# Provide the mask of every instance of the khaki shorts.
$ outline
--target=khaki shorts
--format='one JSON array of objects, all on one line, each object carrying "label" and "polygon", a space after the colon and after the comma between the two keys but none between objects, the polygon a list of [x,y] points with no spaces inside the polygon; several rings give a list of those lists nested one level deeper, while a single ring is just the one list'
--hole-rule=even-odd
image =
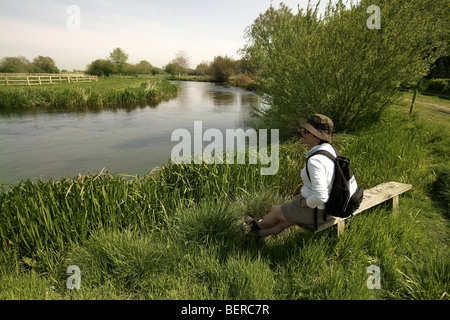
[{"label": "khaki shorts", "polygon": [[[286,220],[294,223],[299,224],[314,225],[314,209],[310,208],[305,208],[301,206],[300,202],[303,197],[298,197],[293,201],[285,203],[281,205],[281,209],[283,213]],[[324,213],[324,209],[318,209],[318,223],[323,222]]]}]

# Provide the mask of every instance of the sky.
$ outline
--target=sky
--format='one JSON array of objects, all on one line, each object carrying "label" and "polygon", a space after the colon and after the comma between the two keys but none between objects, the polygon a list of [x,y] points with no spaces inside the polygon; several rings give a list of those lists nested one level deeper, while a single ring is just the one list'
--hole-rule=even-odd
[{"label": "sky", "polygon": [[[272,5],[277,8],[281,1],[270,0],[111,0],[0,0],[0,58],[9,57],[24,56],[30,60],[40,55],[52,57],[59,69],[74,70],[85,70],[87,65],[97,59],[106,59],[114,48],[122,48],[129,56],[128,62],[133,64],[145,60],[158,67],[163,67],[173,59],[178,51],[183,50],[189,58],[190,67],[194,68],[203,61],[211,61],[218,55],[227,55],[236,59],[240,58],[238,52],[245,44],[244,34],[246,28],[252,24],[259,14],[264,12]],[[283,2],[297,12],[297,7],[306,8],[309,0],[284,0]],[[310,0],[311,5],[316,5],[319,0]]]}]

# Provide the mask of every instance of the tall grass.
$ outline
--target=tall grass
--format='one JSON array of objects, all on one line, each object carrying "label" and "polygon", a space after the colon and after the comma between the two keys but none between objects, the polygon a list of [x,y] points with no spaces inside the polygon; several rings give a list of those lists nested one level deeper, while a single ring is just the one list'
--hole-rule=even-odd
[{"label": "tall grass", "polygon": [[170,162],[165,167],[155,170],[141,178],[137,177],[132,179],[101,172],[75,178],[47,182],[26,180],[1,193],[0,243],[3,250],[13,249],[21,255],[43,263],[43,267],[52,269],[59,257],[58,252],[73,244],[85,241],[93,230],[108,229],[119,230],[132,226],[148,232],[166,230],[168,220],[180,207],[197,203],[203,199],[214,201],[221,198],[230,199],[252,190],[271,188],[275,193],[281,187],[285,193],[290,188],[295,189],[299,186],[285,180],[288,171],[283,174],[271,177],[260,175],[259,165],[208,165],[204,163],[200,165],[176,165]]},{"label": "tall grass", "polygon": [[[300,171],[304,165],[305,147],[296,140],[285,142],[280,149],[280,170],[276,176],[261,176],[259,165],[176,165],[171,163],[142,177],[127,178],[106,173],[98,173],[76,178],[44,182],[27,180],[0,193],[0,247],[3,253],[0,258],[0,298],[19,298],[14,293],[15,288],[34,285],[27,299],[198,299],[448,299],[450,267],[448,245],[448,221],[440,201],[445,201],[445,193],[436,193],[437,186],[443,185],[444,171],[437,171],[448,162],[448,155],[436,154],[436,149],[447,149],[449,128],[437,128],[417,117],[410,117],[397,107],[384,115],[384,120],[363,129],[357,134],[339,134],[333,141],[342,154],[350,158],[359,183],[368,189],[382,182],[394,180],[413,184],[413,191],[401,197],[398,217],[391,216],[389,207],[379,207],[357,216],[341,237],[332,229],[313,235],[295,227],[275,237],[259,242],[245,236],[240,227],[246,216],[263,217],[271,206],[292,199],[301,187]],[[82,271],[82,289],[73,291],[67,290],[65,269],[70,265],[78,265]],[[381,268],[381,290],[367,289],[367,269],[372,264]]]},{"label": "tall grass", "polygon": [[154,77],[146,80],[140,79],[124,78],[101,79],[97,82],[85,83],[58,84],[46,86],[4,86],[0,87],[0,109],[40,107],[54,108],[77,109],[90,107],[96,109],[106,107],[133,107],[138,105],[147,104],[153,105],[163,100],[167,100],[176,96],[179,88],[166,80],[161,78]]}]

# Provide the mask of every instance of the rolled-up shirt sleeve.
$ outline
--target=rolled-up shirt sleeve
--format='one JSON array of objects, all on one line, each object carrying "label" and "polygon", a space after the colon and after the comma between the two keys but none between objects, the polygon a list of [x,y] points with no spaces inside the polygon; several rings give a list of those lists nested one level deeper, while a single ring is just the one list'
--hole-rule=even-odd
[{"label": "rolled-up shirt sleeve", "polygon": [[329,193],[329,183],[328,179],[329,173],[326,166],[322,161],[330,161],[328,158],[320,160],[319,157],[325,157],[321,155],[319,155],[309,159],[308,166],[309,174],[310,172],[311,186],[310,195],[307,197],[306,202],[309,208],[315,208],[323,205],[328,201]]}]

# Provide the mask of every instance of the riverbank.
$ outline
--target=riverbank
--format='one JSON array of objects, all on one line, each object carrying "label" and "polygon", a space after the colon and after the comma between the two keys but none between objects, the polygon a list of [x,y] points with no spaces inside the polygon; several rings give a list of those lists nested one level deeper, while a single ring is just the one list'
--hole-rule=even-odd
[{"label": "riverbank", "polygon": [[175,97],[178,92],[178,87],[164,78],[159,77],[143,78],[121,77],[113,77],[111,78],[100,78],[99,81],[87,83],[67,83],[37,86],[0,86],[0,110],[28,108],[79,109],[86,108],[99,109],[107,107],[120,107],[129,108],[141,105],[154,105],[162,101]]},{"label": "riverbank", "polygon": [[[295,228],[260,243],[249,242],[241,233],[240,226],[246,216],[262,217],[272,205],[292,199],[302,184],[299,173],[304,164],[305,146],[294,140],[283,143],[280,150],[280,170],[276,176],[261,176],[258,165],[168,165],[141,178],[127,179],[103,173],[98,173],[60,181],[38,182],[25,181],[0,195],[0,242],[2,254],[0,258],[0,299],[128,299],[247,300],[347,299],[356,300],[387,299],[449,299],[450,276],[448,194],[450,130],[448,101],[439,99],[428,100],[419,94],[411,117],[409,110],[412,95],[405,94],[404,100],[388,109],[380,121],[355,133],[335,135],[334,144],[344,156],[349,157],[359,184],[367,189],[383,182],[396,181],[413,184],[413,190],[401,197],[398,217],[393,217],[389,208],[381,207],[372,209],[356,217],[342,237],[336,237],[334,229],[313,235]],[[72,264],[81,269],[80,290],[68,290],[66,269]],[[380,267],[381,290],[372,290],[367,287],[367,268],[372,265]]]},{"label": "riverbank", "polygon": [[206,76],[194,76],[190,75],[172,76],[167,77],[168,80],[175,81],[183,81],[206,82],[212,82],[221,84],[227,86],[241,88],[250,91],[256,91],[257,85],[255,81],[248,76],[244,74],[237,75],[231,75],[225,83],[217,82],[214,77],[205,75]]}]

